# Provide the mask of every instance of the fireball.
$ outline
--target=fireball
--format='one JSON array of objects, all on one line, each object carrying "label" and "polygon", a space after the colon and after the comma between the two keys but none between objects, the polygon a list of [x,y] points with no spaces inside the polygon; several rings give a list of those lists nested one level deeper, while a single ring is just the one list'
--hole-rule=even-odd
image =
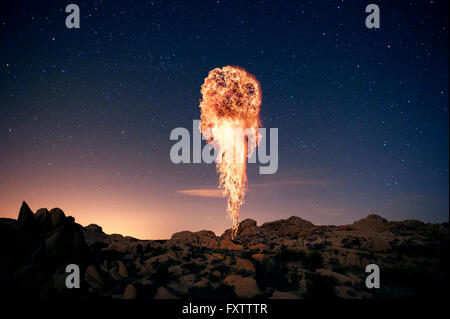
[{"label": "fireball", "polygon": [[223,191],[223,195],[227,200],[227,212],[233,221],[232,230],[232,239],[236,236],[239,225],[239,212],[242,205],[247,188],[247,178],[246,169],[247,157],[251,156],[261,137],[258,132],[260,124],[259,114],[262,97],[260,85],[255,77],[242,68],[234,66],[226,66],[210,71],[201,88],[202,98],[200,102],[201,116],[200,129],[207,142],[212,144],[217,152],[217,171],[219,175],[219,184]]}]

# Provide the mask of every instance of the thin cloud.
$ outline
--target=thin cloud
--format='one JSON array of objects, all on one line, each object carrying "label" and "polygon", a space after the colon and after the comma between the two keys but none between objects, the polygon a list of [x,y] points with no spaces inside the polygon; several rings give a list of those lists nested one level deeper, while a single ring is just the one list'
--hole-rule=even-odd
[{"label": "thin cloud", "polygon": [[[288,180],[284,181],[277,181],[265,183],[258,183],[249,185],[249,191],[253,188],[261,188],[266,189],[277,188],[285,186],[293,186],[291,185],[310,187],[321,187],[329,185],[332,182],[325,180]],[[177,190],[174,192],[181,194],[189,196],[203,197],[212,198],[223,198],[223,190],[216,188],[205,188],[203,189],[193,189]]]},{"label": "thin cloud", "polygon": [[218,198],[222,198],[223,191],[219,189],[188,189],[186,190],[176,190],[176,192],[184,195],[201,197]]}]

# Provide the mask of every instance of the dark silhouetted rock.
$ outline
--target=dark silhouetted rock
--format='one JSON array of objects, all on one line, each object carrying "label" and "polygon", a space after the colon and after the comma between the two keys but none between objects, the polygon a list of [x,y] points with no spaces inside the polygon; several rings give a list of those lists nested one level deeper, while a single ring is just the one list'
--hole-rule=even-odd
[{"label": "dark silhouetted rock", "polygon": [[[50,212],[46,209],[39,209],[35,215],[24,201],[21,207],[17,221],[9,219],[0,219],[0,249],[2,256],[0,260],[0,286],[11,293],[9,297],[13,297],[14,295],[47,297],[61,290],[61,284],[54,285],[56,271],[63,275],[65,266],[71,262],[83,266],[88,255],[88,248],[84,240],[81,226],[76,224],[73,217],[65,217],[61,210],[55,209]],[[59,283],[63,279],[59,278]]]},{"label": "dark silhouetted rock", "polygon": [[20,209],[17,221],[25,230],[33,230],[35,226],[35,218],[34,214],[29,207],[25,201],[24,200]]},{"label": "dark silhouetted rock", "polygon": [[128,277],[128,272],[127,268],[124,263],[120,260],[117,261],[118,269],[118,273],[121,277],[125,278]]},{"label": "dark silhouetted rock", "polygon": [[35,219],[40,232],[45,233],[49,232],[52,228],[52,224],[50,214],[47,208],[41,208],[36,211],[35,215]]},{"label": "dark silhouetted rock", "polygon": [[102,288],[104,285],[104,281],[102,277],[96,267],[92,265],[91,265],[87,267],[85,274],[85,279],[87,283],[91,286],[95,288]]},{"label": "dark silhouetted rock", "polygon": [[50,210],[50,214],[52,227],[54,229],[61,226],[63,224],[65,216],[64,212],[60,209],[58,208],[54,208]]},{"label": "dark silhouetted rock", "polygon": [[26,231],[18,221],[11,219],[0,218],[0,251],[1,255],[0,262],[0,278],[3,274],[7,274],[18,267],[23,264],[27,257],[35,251],[39,245],[39,241],[28,231]]},{"label": "dark silhouetted rock", "polygon": [[45,245],[48,258],[55,264],[74,263],[84,258],[87,252],[87,246],[85,242],[81,226],[77,224],[70,219],[61,222],[61,226],[49,233],[45,240]]},{"label": "dark silhouetted rock", "polygon": [[109,237],[102,231],[102,227],[99,226],[95,224],[91,224],[85,227],[84,227],[83,231],[84,237],[88,245],[97,244],[97,245],[108,246],[109,242],[108,239]]},{"label": "dark silhouetted rock", "polygon": [[103,233],[102,229],[103,228],[95,224],[91,224],[87,226],[86,225],[85,229],[89,231]]}]

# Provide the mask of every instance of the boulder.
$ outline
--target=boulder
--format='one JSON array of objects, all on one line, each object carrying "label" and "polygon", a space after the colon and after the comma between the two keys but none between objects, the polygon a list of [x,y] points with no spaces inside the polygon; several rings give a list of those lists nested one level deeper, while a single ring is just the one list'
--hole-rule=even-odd
[{"label": "boulder", "polygon": [[257,222],[255,220],[251,219],[248,218],[239,223],[239,228],[243,230],[247,229],[248,228],[255,227],[257,226]]},{"label": "boulder", "polygon": [[50,232],[45,240],[45,246],[47,255],[52,262],[59,265],[69,261],[74,262],[79,261],[87,252],[87,247],[80,226],[69,219],[66,223]]},{"label": "boulder", "polygon": [[44,234],[52,230],[52,224],[50,214],[47,208],[41,208],[36,211],[35,215],[35,219],[38,227],[41,233]]},{"label": "boulder", "polygon": [[265,255],[264,254],[256,253],[258,254],[254,254],[250,257],[253,259],[258,262],[263,262],[265,257]]},{"label": "boulder", "polygon": [[23,201],[19,213],[18,218],[17,220],[19,225],[20,225],[26,230],[33,230],[35,226],[35,218],[34,214],[29,207],[25,201]]},{"label": "boulder", "polygon": [[266,233],[273,233],[279,236],[297,235],[307,230],[313,229],[315,227],[312,223],[301,218],[296,216],[291,216],[290,218],[283,220],[279,220],[271,222],[264,223],[260,228]]},{"label": "boulder", "polygon": [[391,245],[390,247],[389,243],[379,236],[373,236],[371,246],[372,250],[378,252],[391,250]]},{"label": "boulder", "polygon": [[118,269],[118,273],[121,277],[125,278],[128,277],[128,272],[127,268],[124,263],[120,260],[117,261]]},{"label": "boulder", "polygon": [[243,235],[250,233],[252,233],[252,231],[255,231],[257,227],[257,222],[254,220],[249,218],[244,220],[239,223],[238,234]]},{"label": "boulder", "polygon": [[108,237],[102,230],[102,227],[99,226],[95,224],[91,224],[83,228],[83,232],[85,240],[88,245],[91,245],[99,243],[107,245]]},{"label": "boulder", "polygon": [[122,253],[127,253],[132,251],[134,246],[133,244],[123,239],[119,240],[115,239],[110,242],[109,241],[108,248],[109,250],[113,250]]},{"label": "boulder", "polygon": [[137,297],[137,292],[135,286],[131,284],[129,284],[125,289],[123,293],[123,299],[136,299]]},{"label": "boulder", "polygon": [[174,245],[186,245],[188,244],[196,246],[201,246],[209,248],[218,248],[218,241],[216,236],[213,231],[201,230],[203,231],[196,232],[186,231],[178,232],[172,235],[171,239],[167,243],[167,247],[170,247]]},{"label": "boulder", "polygon": [[122,278],[118,273],[118,265],[116,264],[110,268],[107,272],[111,277],[112,278],[117,281],[121,280]]},{"label": "boulder", "polygon": [[159,287],[156,292],[154,298],[155,299],[177,299],[177,297],[168,291],[167,288],[163,287]]},{"label": "boulder", "polygon": [[205,247],[212,249],[214,249],[218,248],[218,241],[216,236],[214,232],[210,231],[202,230],[203,231],[196,232],[195,235],[197,235],[198,239],[198,241],[197,239],[199,245]]},{"label": "boulder", "polygon": [[50,210],[50,215],[52,227],[54,229],[63,225],[65,217],[65,215],[63,211],[61,209],[57,208],[54,208]]},{"label": "boulder", "polygon": [[180,244],[197,243],[197,237],[193,232],[189,231],[183,231],[175,233],[174,233],[171,238],[170,241],[171,244]]},{"label": "boulder", "polygon": [[95,288],[101,288],[104,286],[104,282],[98,271],[95,266],[90,265],[90,266],[87,267],[85,275],[85,279],[88,283],[91,286]]},{"label": "boulder", "polygon": [[102,227],[95,224],[90,224],[84,228],[89,231],[103,233],[102,228]]},{"label": "boulder", "polygon": [[220,245],[219,248],[221,249],[228,250],[241,251],[243,250],[243,246],[242,245],[233,243],[229,238],[225,238],[220,241]]},{"label": "boulder", "polygon": [[259,288],[257,284],[255,279],[251,277],[244,277],[235,274],[231,274],[224,279],[224,283],[230,286],[234,287],[236,295],[241,298],[253,298],[258,296],[262,294],[262,292]]},{"label": "boulder", "polygon": [[369,231],[378,232],[382,232],[387,230],[388,228],[388,221],[380,216],[375,214],[371,214],[364,218],[359,220],[355,222],[351,225],[352,229],[365,232]]},{"label": "boulder", "polygon": [[250,261],[246,259],[240,258],[238,258],[240,257],[236,258],[236,263],[234,267],[237,271],[242,270],[253,273],[255,272],[255,268],[254,264]]},{"label": "boulder", "polygon": [[[255,236],[261,233],[261,229],[257,225],[256,221],[252,219],[245,219],[239,223],[236,239],[247,239],[251,236]],[[221,238],[231,238],[232,234],[231,229],[227,229],[222,235]]]}]

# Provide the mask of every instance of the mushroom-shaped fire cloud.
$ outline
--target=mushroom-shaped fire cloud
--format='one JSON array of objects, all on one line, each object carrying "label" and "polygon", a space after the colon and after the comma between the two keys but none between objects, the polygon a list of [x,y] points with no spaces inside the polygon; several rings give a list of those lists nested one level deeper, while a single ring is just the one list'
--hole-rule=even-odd
[{"label": "mushroom-shaped fire cloud", "polygon": [[258,128],[260,124],[259,116],[262,97],[260,85],[255,77],[242,68],[234,66],[226,66],[210,71],[201,88],[202,98],[200,103],[201,115],[201,131],[206,140],[214,146],[217,156],[217,168],[220,186],[223,190],[223,196],[227,198],[227,212],[233,221],[232,232],[232,238],[236,236],[239,224],[239,213],[247,188],[247,178],[246,169],[247,157],[251,156],[260,139]]}]

